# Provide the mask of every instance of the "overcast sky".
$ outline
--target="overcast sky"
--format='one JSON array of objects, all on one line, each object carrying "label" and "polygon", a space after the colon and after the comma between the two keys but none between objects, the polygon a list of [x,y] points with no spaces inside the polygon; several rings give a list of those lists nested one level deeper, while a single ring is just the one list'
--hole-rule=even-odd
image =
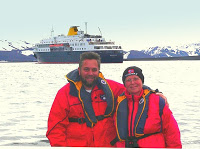
[{"label": "overcast sky", "polygon": [[90,34],[100,34],[99,27],[106,40],[112,40],[119,44],[126,50],[141,50],[145,48],[158,45],[158,46],[177,45],[184,43],[200,42],[200,0],[0,0],[1,9],[0,10],[1,17],[0,30],[0,40],[11,40],[9,41],[25,40],[31,43],[37,43],[41,39],[50,37],[52,25],[54,29],[54,35],[63,34],[67,34],[70,26],[80,26],[80,29],[85,31],[85,22],[87,22],[87,32]]}]

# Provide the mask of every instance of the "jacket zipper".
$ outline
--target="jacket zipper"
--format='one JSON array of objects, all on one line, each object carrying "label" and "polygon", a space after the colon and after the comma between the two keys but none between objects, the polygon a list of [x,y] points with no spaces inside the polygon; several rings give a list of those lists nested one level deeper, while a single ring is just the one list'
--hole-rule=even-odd
[{"label": "jacket zipper", "polygon": [[134,104],[134,99],[132,95],[132,97],[133,105],[131,117],[130,128],[130,137],[132,137],[132,130],[133,132],[132,128],[133,118]]}]

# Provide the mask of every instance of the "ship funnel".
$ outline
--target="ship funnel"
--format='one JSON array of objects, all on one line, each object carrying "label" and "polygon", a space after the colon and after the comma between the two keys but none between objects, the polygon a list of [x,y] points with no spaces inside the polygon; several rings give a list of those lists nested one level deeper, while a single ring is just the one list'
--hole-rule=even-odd
[{"label": "ship funnel", "polygon": [[77,27],[79,26],[73,26],[71,27],[70,28],[68,34],[68,36],[77,35],[78,29]]}]

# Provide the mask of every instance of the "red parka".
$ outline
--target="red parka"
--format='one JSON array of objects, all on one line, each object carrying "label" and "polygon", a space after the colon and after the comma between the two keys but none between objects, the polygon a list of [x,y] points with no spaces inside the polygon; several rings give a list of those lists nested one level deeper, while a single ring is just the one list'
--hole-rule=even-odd
[{"label": "red parka", "polygon": [[[110,143],[116,136],[116,130],[114,124],[113,118],[111,117],[106,118],[97,122],[93,128],[86,126],[86,123],[80,124],[77,122],[69,122],[69,118],[84,118],[84,112],[78,97],[73,94],[77,91],[71,88],[70,89],[70,83],[61,88],[58,92],[53,103],[49,116],[48,123],[48,130],[46,135],[50,142],[51,146],[57,146],[80,147],[111,147]],[[96,116],[103,115],[105,112],[107,105],[106,101],[102,98],[104,94],[103,90],[95,86],[91,93],[92,105]],[[111,80],[107,80],[107,81],[111,88],[116,99],[124,90],[124,86],[122,84],[115,82]]]},{"label": "red parka", "polygon": [[[139,147],[146,148],[163,148],[168,147],[177,148],[181,148],[182,146],[180,138],[180,133],[177,122],[176,121],[173,116],[171,111],[168,106],[165,105],[163,111],[162,117],[160,119],[159,110],[159,96],[153,93],[149,95],[149,107],[145,125],[144,126],[144,134],[148,134],[158,132],[160,132],[160,133],[154,134],[145,138],[143,138],[137,141]],[[141,96],[130,95],[126,90],[125,94],[128,101],[128,136],[135,136],[134,132],[129,130],[134,129],[134,122],[136,114],[138,110],[138,105],[140,104],[140,100],[143,93],[143,89],[140,95]],[[117,142],[117,147],[125,147],[125,142]],[[162,126],[162,132],[161,132],[160,131]],[[162,118],[162,123],[161,121]]]}]

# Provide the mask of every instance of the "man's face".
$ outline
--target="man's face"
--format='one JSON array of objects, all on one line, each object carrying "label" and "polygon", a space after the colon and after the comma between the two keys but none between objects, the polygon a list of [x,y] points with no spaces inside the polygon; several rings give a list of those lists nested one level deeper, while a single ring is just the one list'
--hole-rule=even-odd
[{"label": "man's face", "polygon": [[85,88],[85,89],[90,90],[91,90],[94,85],[95,84],[99,74],[99,70],[98,63],[96,60],[92,59],[93,60],[87,59],[85,60],[84,60],[81,68],[79,68],[79,74]]}]

